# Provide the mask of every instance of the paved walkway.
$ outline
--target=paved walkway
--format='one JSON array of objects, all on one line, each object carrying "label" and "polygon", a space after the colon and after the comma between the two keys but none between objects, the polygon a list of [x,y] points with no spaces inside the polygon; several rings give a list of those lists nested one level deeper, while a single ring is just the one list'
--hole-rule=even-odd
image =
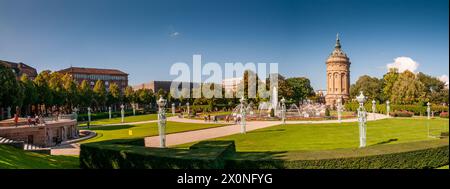
[{"label": "paved walkway", "polygon": [[[215,138],[241,133],[241,127],[239,124],[235,125],[226,126],[215,128],[206,129],[179,133],[170,134],[166,135],[166,146],[172,146]],[[253,121],[247,122],[246,131],[248,132],[254,130],[273,126],[282,124],[282,121]],[[309,124],[332,123],[338,123],[338,120],[322,120],[320,121],[286,121],[286,124]],[[159,147],[159,136],[154,136],[150,137],[145,137],[145,147]],[[369,121],[384,119],[388,117],[386,115],[369,113],[367,118]],[[356,122],[357,118],[352,119],[347,119],[341,121],[343,122]],[[204,123],[204,121],[196,120],[191,122]]]},{"label": "paved walkway", "polygon": [[[238,124],[232,124],[234,125],[192,131],[170,134],[166,135],[166,146],[172,146],[199,141],[221,137],[241,133],[241,126]],[[75,143],[56,147],[52,147],[51,155],[79,155],[79,144]],[[282,121],[249,121],[247,123],[246,130],[247,132],[259,129],[273,126],[282,124]],[[167,119],[168,121],[188,123],[203,124],[210,124],[214,122],[205,122],[202,120],[179,118],[174,116]],[[310,124],[333,123],[338,123],[338,120],[322,120],[320,121],[286,121],[286,124]],[[154,136],[150,137],[145,137],[145,146],[150,147],[159,147],[159,136]],[[378,120],[388,118],[388,116],[381,114],[376,114],[368,113],[368,121]],[[153,121],[138,122],[118,124],[114,124],[102,125],[104,126],[127,125],[147,123],[157,122],[157,120],[151,120]],[[343,119],[342,122],[355,122],[358,120],[355,118],[351,119]],[[219,122],[216,124],[223,124],[226,122]]]}]

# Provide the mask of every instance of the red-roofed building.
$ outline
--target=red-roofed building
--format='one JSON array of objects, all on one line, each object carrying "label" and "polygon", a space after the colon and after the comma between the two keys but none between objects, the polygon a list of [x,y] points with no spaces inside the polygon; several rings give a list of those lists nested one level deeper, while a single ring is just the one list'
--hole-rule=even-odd
[{"label": "red-roofed building", "polygon": [[59,73],[66,74],[66,73],[71,75],[78,83],[80,83],[84,80],[86,80],[90,85],[93,88],[97,80],[99,80],[103,81],[108,91],[109,89],[109,85],[113,83],[116,83],[122,91],[128,86],[128,74],[119,70],[113,69],[86,68],[76,67],[72,67],[58,71]]},{"label": "red-roofed building", "polygon": [[17,80],[19,80],[22,76],[22,75],[26,74],[30,80],[32,80],[37,76],[37,72],[36,69],[28,65],[21,62],[17,63],[6,61],[0,60],[0,64],[1,64],[9,68],[11,68],[16,76]]}]

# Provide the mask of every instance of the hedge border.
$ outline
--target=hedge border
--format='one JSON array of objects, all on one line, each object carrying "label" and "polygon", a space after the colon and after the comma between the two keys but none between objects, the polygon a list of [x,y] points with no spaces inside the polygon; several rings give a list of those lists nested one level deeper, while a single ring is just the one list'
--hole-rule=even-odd
[{"label": "hedge border", "polygon": [[80,168],[125,169],[141,169],[145,168],[160,169],[400,169],[424,169],[440,167],[449,164],[449,140],[444,139],[394,144],[377,145],[359,149],[342,149],[318,151],[261,152],[236,152],[234,141],[205,141],[195,144],[188,149],[154,148],[145,148],[143,139],[135,140],[116,140],[84,144],[81,145]]}]

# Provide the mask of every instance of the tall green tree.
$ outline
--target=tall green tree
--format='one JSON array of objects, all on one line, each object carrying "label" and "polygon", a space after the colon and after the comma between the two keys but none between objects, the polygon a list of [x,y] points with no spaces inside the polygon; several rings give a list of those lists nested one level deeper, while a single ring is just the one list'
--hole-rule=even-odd
[{"label": "tall green tree", "polygon": [[127,103],[135,103],[136,101],[136,96],[134,91],[132,87],[128,86],[125,88],[124,95],[124,102]]},{"label": "tall green tree", "polygon": [[392,93],[391,98],[392,102],[396,103],[397,104],[411,104],[419,102],[424,101],[425,94],[424,91],[424,84],[419,81],[413,73],[408,70],[400,74],[397,80],[394,84],[392,88]]},{"label": "tall green tree", "polygon": [[22,103],[21,100],[21,96],[23,96],[22,92],[21,87],[17,81],[16,77],[13,71],[2,64],[0,64],[0,107],[13,107]]},{"label": "tall green tree", "polygon": [[299,102],[304,100],[307,99],[307,98],[315,95],[314,90],[310,83],[310,81],[308,78],[302,77],[297,77],[293,78],[289,78],[286,80],[287,82],[291,87],[293,91],[292,98],[293,101]]},{"label": "tall green tree", "polygon": [[62,78],[62,74],[58,72],[54,72],[50,74],[50,80],[48,81],[48,85],[51,92],[53,98],[51,99],[53,100],[51,105],[55,105],[59,107],[65,104],[66,100],[67,94],[64,88]]},{"label": "tall green tree", "polygon": [[367,75],[362,75],[364,76],[359,77],[356,83],[351,85],[350,90],[350,94],[351,98],[355,98],[360,93],[358,92],[363,91],[365,96],[371,101],[374,99],[380,102],[384,101],[384,99],[382,93],[383,88],[382,87],[382,80],[379,79],[375,77],[371,77]]},{"label": "tall green tree", "polygon": [[[50,78],[51,71],[47,70],[43,70],[45,71],[40,72],[34,80],[35,85],[37,90],[38,96],[38,104],[41,105],[46,105],[45,107],[47,108],[48,106],[53,104],[53,96],[48,83],[51,77]],[[44,111],[42,110],[40,109],[40,111]]]},{"label": "tall green tree", "polygon": [[383,88],[382,93],[383,91],[383,96],[384,96],[386,100],[390,99],[392,94],[392,88],[394,84],[397,80],[399,75],[398,71],[399,70],[395,68],[391,68],[383,77]]},{"label": "tall green tree", "polygon": [[446,94],[445,87],[445,83],[441,81],[436,77],[435,77],[419,72],[416,76],[419,81],[424,85],[423,92],[424,94],[425,92],[425,101],[429,101],[433,103],[442,103],[449,100],[445,100]]},{"label": "tall green tree", "polygon": [[93,91],[94,95],[94,99],[97,104],[97,107],[101,107],[105,106],[105,105],[107,101],[107,91],[105,86],[102,80],[97,80],[94,86]]},{"label": "tall green tree", "polygon": [[108,105],[113,106],[114,106],[120,102],[122,101],[122,95],[121,91],[119,87],[116,83],[112,83],[109,85],[108,98]]},{"label": "tall green tree", "polygon": [[31,114],[31,106],[38,103],[38,94],[37,89],[34,83],[30,80],[26,74],[22,75],[22,76],[20,80],[22,84],[24,92],[24,94],[23,103],[27,115]]},{"label": "tall green tree", "polygon": [[79,98],[77,85],[76,81],[72,78],[72,76],[68,74],[64,74],[64,75],[62,78],[62,82],[64,90],[66,94],[65,105],[67,106],[69,113],[71,109],[79,103]]},{"label": "tall green tree", "polygon": [[93,92],[88,82],[89,81],[83,80],[79,86],[78,85],[79,102],[81,106],[85,107],[89,107],[92,105],[93,93]]}]

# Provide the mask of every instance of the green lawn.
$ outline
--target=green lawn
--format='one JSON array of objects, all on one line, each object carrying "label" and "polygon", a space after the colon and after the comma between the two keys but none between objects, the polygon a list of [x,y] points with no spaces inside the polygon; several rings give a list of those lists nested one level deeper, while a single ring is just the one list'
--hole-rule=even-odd
[{"label": "green lawn", "polygon": [[[145,114],[147,115],[142,115],[130,116],[124,117],[124,123],[140,122],[145,121],[157,120],[157,114]],[[114,124],[121,123],[121,117],[115,117],[117,118],[94,120],[96,121],[91,121],[91,126],[96,125]],[[78,126],[87,126],[87,123],[83,123]],[[167,116],[171,116],[171,114],[167,114]]]},{"label": "green lawn", "polygon": [[[153,136],[158,135],[158,123],[149,123],[145,124],[129,125],[113,126],[109,126],[89,128],[97,133],[97,136],[91,139],[82,142],[82,143],[95,142],[107,140],[118,139],[137,138],[141,138],[149,136]],[[166,129],[166,133],[173,133],[187,131],[203,129],[223,126],[226,124],[197,124],[189,123],[171,122],[167,122]],[[129,135],[129,130],[132,130],[132,135]]]},{"label": "green lawn", "polygon": [[54,156],[35,153],[23,151],[23,150],[12,147],[5,145],[0,145],[0,169],[72,169],[79,168],[79,158],[70,156]]},{"label": "green lawn", "polygon": [[[357,123],[344,123],[340,124],[304,124],[280,126],[274,126],[249,132],[246,134],[237,134],[225,137],[218,138],[214,140],[234,140],[238,151],[289,151],[312,150],[322,150],[344,148],[357,148],[359,145],[359,131]],[[427,137],[428,133],[427,124],[428,120],[424,119],[408,119],[388,119],[370,122],[367,123],[367,145],[409,142],[423,140],[432,140],[433,138]],[[449,127],[449,123],[448,119],[434,119],[428,121],[434,133],[440,132],[444,130],[448,132]],[[176,146],[180,148],[186,148],[193,144],[192,143]]]}]

